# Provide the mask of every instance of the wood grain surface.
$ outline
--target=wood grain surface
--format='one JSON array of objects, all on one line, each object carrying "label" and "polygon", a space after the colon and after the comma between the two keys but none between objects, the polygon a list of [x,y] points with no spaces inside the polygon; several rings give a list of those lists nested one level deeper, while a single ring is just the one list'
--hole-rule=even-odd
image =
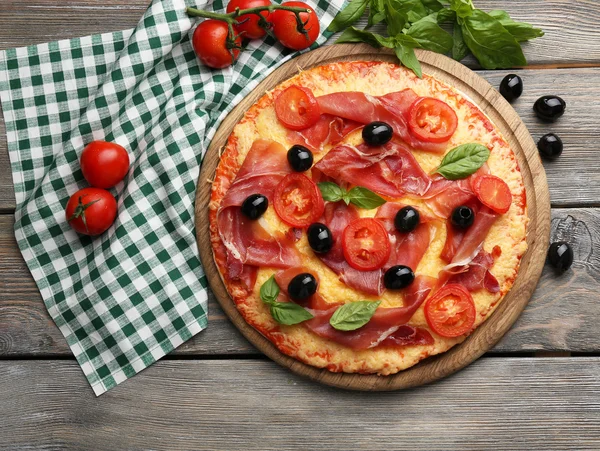
[{"label": "wood grain surface", "polygon": [[236,327],[252,344],[274,361],[296,373],[329,385],[357,390],[393,390],[416,386],[443,378],[466,366],[493,347],[510,328],[527,304],[538,282],[547,250],[550,225],[550,201],[545,174],[535,145],[524,124],[516,113],[494,88],[468,68],[445,56],[425,51],[416,51],[424,73],[431,75],[465,93],[498,127],[514,152],[519,163],[527,193],[527,209],[530,220],[527,233],[528,250],[523,258],[514,286],[494,314],[462,343],[445,353],[425,360],[413,367],[393,375],[387,376],[335,373],[309,366],[278,351],[273,344],[245,321],[228,295],[213,258],[208,216],[212,186],[205,181],[214,179],[215,170],[220,160],[220,152],[234,127],[254,103],[267,91],[296,74],[299,68],[306,70],[319,65],[338,61],[369,60],[396,61],[395,55],[388,49],[375,50],[366,44],[342,44],[318,49],[303,55],[283,65],[262,81],[221,123],[205,155],[197,186],[196,203],[196,236],[203,268],[217,301]]}]

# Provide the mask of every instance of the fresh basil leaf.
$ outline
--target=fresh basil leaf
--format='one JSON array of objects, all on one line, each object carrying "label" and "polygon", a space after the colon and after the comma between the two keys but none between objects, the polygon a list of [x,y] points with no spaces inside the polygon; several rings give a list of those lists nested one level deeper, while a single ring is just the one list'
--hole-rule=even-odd
[{"label": "fresh basil leaf", "polygon": [[463,59],[469,54],[469,50],[463,38],[462,30],[461,26],[456,22],[453,27],[453,35],[452,58],[457,61],[461,61]]},{"label": "fresh basil leaf", "polygon": [[371,0],[369,7],[369,12],[368,23],[366,28],[369,28],[376,24],[381,22],[381,21],[385,20],[385,13],[384,8],[385,10],[384,0]]},{"label": "fresh basil leaf", "polygon": [[437,12],[437,23],[454,22],[456,19],[456,12],[450,9],[443,9]]},{"label": "fresh basil leaf", "polygon": [[291,302],[278,302],[271,305],[270,310],[271,315],[276,322],[285,325],[294,325],[313,318],[315,317],[313,315],[301,306]]},{"label": "fresh basil leaf", "polygon": [[450,8],[455,11],[458,17],[464,18],[470,16],[474,10],[474,8],[471,0],[450,0]]},{"label": "fresh basil leaf", "polygon": [[381,302],[381,301],[359,301],[347,303],[336,310],[330,319],[330,325],[337,330],[346,331],[352,331],[358,329],[368,323],[374,314]]},{"label": "fresh basil leaf", "polygon": [[517,41],[503,26],[500,22],[488,14],[480,10],[474,10],[470,16],[464,18],[462,24],[462,31],[464,40],[470,50],[477,59],[483,68],[487,69],[506,68],[517,66],[523,66],[527,63],[522,51],[521,47]]},{"label": "fresh basil leaf", "polygon": [[345,194],[345,192],[341,187],[336,184],[332,182],[321,182],[316,185],[319,187],[322,196],[325,201],[336,202],[342,199]]},{"label": "fresh basil leaf", "polygon": [[414,41],[414,38],[404,35],[400,35],[395,38],[396,42],[396,46],[394,48],[396,54],[401,63],[409,69],[413,70],[414,73],[420,78],[422,78],[422,72],[420,63],[417,58],[414,51],[414,47],[418,46],[407,42],[407,40],[403,39],[398,39],[403,37],[410,38]]},{"label": "fresh basil leaf", "polygon": [[349,191],[347,196],[350,202],[360,208],[367,209],[373,209],[378,207],[386,203],[386,200],[381,197],[372,191],[364,187],[357,186],[353,188]]},{"label": "fresh basil leaf", "polygon": [[440,166],[435,172],[439,173],[445,178],[451,180],[463,179],[474,173],[488,160],[490,153],[489,149],[484,145],[476,143],[468,143],[456,147],[446,154],[442,161]]},{"label": "fresh basil leaf", "polygon": [[[376,48],[378,48],[382,46],[392,48],[394,45],[391,39],[371,32],[357,29],[354,27],[348,27],[341,35],[336,42],[337,43],[364,42]],[[323,182],[327,184],[331,182]]]},{"label": "fresh basil leaf", "polygon": [[402,4],[397,1],[393,0],[385,0],[384,6],[385,6],[384,10],[386,14],[387,30],[389,35],[393,37],[401,34],[406,24],[407,20],[407,10],[406,13],[403,9]]},{"label": "fresh basil leaf", "polygon": [[411,1],[411,8],[407,12],[407,16],[408,22],[413,23],[418,21],[429,15],[432,12],[419,0],[415,1]]},{"label": "fresh basil leaf", "polygon": [[263,302],[267,304],[271,305],[277,302],[277,299],[280,292],[280,288],[275,280],[275,278],[273,274],[265,283],[263,283],[260,289],[260,297]]},{"label": "fresh basil leaf", "polygon": [[357,21],[363,14],[370,0],[351,0],[347,6],[338,13],[327,29],[327,31],[336,32],[343,30]]},{"label": "fresh basil leaf", "polygon": [[538,28],[534,28],[531,24],[523,22],[517,22],[510,18],[509,14],[505,11],[499,10],[493,10],[488,12],[488,14],[498,20],[513,37],[519,42],[527,41],[535,38],[544,36],[544,32]]},{"label": "fresh basil leaf", "polygon": [[444,8],[443,4],[438,0],[421,0],[421,3],[432,12],[435,12],[443,10]]},{"label": "fresh basil leaf", "polygon": [[453,40],[452,36],[442,29],[436,22],[432,22],[425,18],[417,22],[416,22],[407,30],[406,34],[414,38],[418,43],[421,48],[444,54],[450,51],[453,45]]}]

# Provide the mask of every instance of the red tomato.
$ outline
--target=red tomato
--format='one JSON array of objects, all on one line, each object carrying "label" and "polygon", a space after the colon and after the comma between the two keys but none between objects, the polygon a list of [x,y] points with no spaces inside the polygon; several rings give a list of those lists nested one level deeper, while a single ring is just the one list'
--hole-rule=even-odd
[{"label": "red tomato", "polygon": [[485,175],[478,178],[471,184],[479,200],[485,205],[496,212],[502,214],[506,213],[509,209],[512,203],[512,195],[509,187],[503,180],[498,177],[491,175]]},{"label": "red tomato", "polygon": [[74,230],[81,234],[90,235],[99,235],[108,229],[113,223],[116,217],[117,211],[117,204],[115,199],[110,192],[103,189],[95,188],[85,188],[78,191],[70,197],[66,207],[65,214],[67,220]]},{"label": "red tomato", "polygon": [[309,127],[315,124],[319,119],[321,114],[319,104],[310,89],[292,85],[279,94],[275,101],[275,110],[277,117],[283,124],[287,128],[293,130],[301,130]]},{"label": "red tomato", "polygon": [[281,219],[288,224],[295,227],[307,227],[323,215],[324,207],[324,203],[319,189],[315,183],[303,174],[295,173],[286,176],[279,184],[276,189],[274,197],[274,207],[276,212]]},{"label": "red tomato", "polygon": [[410,107],[408,112],[409,116],[408,126],[413,135],[422,140],[428,142],[440,143],[448,141],[455,131],[457,127],[458,121],[457,115],[449,105],[442,101],[434,98],[426,97],[421,97],[414,102]]},{"label": "red tomato", "polygon": [[207,66],[214,68],[222,68],[227,67],[234,63],[239,54],[239,48],[241,45],[241,37],[236,37],[235,44],[238,48],[228,49],[228,27],[226,23],[218,20],[208,19],[199,24],[194,32],[192,41],[195,52],[201,62]]},{"label": "red tomato", "polygon": [[366,271],[374,270],[382,267],[388,260],[391,249],[388,233],[378,220],[371,218],[360,218],[352,222],[345,228],[342,238],[342,245],[345,258],[349,265],[356,269]]},{"label": "red tomato", "polygon": [[107,189],[113,187],[125,177],[129,168],[129,157],[127,151],[121,146],[115,143],[103,141],[94,141],[87,145],[83,151],[80,158],[80,163],[81,169],[86,180],[94,187]]},{"label": "red tomato", "polygon": [[[234,26],[235,30],[242,35],[243,38],[253,39],[257,39],[266,35],[266,30],[258,25],[259,17],[255,14],[240,15],[236,20],[239,24]],[[227,13],[232,13],[238,8],[241,10],[250,8],[268,6],[271,4],[270,0],[231,0],[228,4],[226,9]],[[269,17],[268,10],[260,13],[267,21]]]},{"label": "red tomato", "polygon": [[310,13],[300,13],[301,20],[304,25],[305,33],[299,32],[295,14],[293,12],[282,10],[276,10],[271,14],[270,19],[273,25],[273,32],[276,38],[286,47],[296,50],[301,50],[307,48],[314,43],[319,34],[320,28],[319,20],[317,15],[313,8],[303,2],[297,1],[290,1],[282,4],[282,6],[299,7],[309,9]]},{"label": "red tomato", "polygon": [[462,285],[456,284],[448,284],[443,287],[432,296],[426,303],[424,309],[426,320],[430,328],[437,334],[441,336],[451,338],[460,336],[470,331],[474,324],[476,316],[476,310],[474,302],[470,293]]}]

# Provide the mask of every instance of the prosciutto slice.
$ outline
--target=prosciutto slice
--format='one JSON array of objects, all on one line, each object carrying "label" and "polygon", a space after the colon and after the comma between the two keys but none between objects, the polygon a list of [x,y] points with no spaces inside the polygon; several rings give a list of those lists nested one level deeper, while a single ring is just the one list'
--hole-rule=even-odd
[{"label": "prosciutto slice", "polygon": [[342,92],[325,95],[317,98],[321,112],[365,124],[375,121],[382,121],[390,124],[397,136],[414,149],[440,153],[444,151],[447,143],[431,143],[423,141],[412,134],[407,124],[408,112],[410,107],[419,97],[410,89],[404,90],[377,97],[360,92]]},{"label": "prosciutto slice", "polygon": [[278,234],[274,236],[264,229],[259,221],[251,221],[242,214],[240,206],[249,195],[257,193],[263,194],[272,202],[275,186],[291,171],[286,159],[286,151],[280,144],[265,140],[257,140],[253,145],[237,175],[224,197],[217,213],[217,220],[220,237],[226,249],[228,277],[233,280],[242,280],[248,289],[252,288],[256,279],[256,267],[263,266],[286,268],[300,264],[300,256],[293,244],[293,240],[285,234]]},{"label": "prosciutto slice", "polygon": [[330,144],[334,145],[338,143],[348,134],[362,126],[360,123],[327,114],[322,114],[317,122],[312,126],[300,131],[288,130],[287,134],[288,140],[294,144],[300,144],[306,146],[315,152],[319,152],[323,150],[326,145]]},{"label": "prosciutto slice", "polygon": [[421,196],[429,190],[431,183],[429,176],[425,173],[409,150],[403,143],[396,141],[392,141],[381,147],[372,147],[362,144],[355,146],[343,144],[332,149],[314,166],[321,172],[339,182],[344,182],[365,187],[386,196],[395,197],[401,197],[406,193]]},{"label": "prosciutto slice", "polygon": [[471,292],[485,288],[492,293],[496,293],[500,291],[500,287],[496,278],[491,274],[490,269],[494,263],[494,258],[491,254],[482,249],[468,266],[465,271],[453,275],[449,278],[448,283],[456,283],[461,285]]}]

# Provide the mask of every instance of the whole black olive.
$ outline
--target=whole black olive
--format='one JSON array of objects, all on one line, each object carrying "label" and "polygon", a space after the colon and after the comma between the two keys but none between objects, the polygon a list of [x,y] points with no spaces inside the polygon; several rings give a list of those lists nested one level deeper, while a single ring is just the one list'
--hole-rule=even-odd
[{"label": "whole black olive", "polygon": [[295,301],[302,301],[307,299],[315,293],[317,289],[317,283],[316,279],[312,274],[308,273],[301,273],[294,277],[290,282],[288,286],[288,293],[291,299]]},{"label": "whole black olive", "polygon": [[556,134],[552,133],[548,133],[540,138],[537,145],[539,151],[541,156],[547,159],[552,160],[558,158],[561,154],[563,150],[563,142]]},{"label": "whole black olive", "polygon": [[376,121],[368,124],[363,128],[362,135],[363,139],[365,143],[371,146],[380,146],[385,144],[391,140],[393,133],[392,127],[388,124],[384,122]]},{"label": "whole black olive", "polygon": [[557,119],[563,115],[565,111],[566,105],[565,101],[561,98],[557,96],[553,95],[547,95],[539,98],[535,103],[533,108],[535,113],[540,118],[547,121],[553,121]]},{"label": "whole black olive", "polygon": [[520,97],[523,91],[523,81],[518,75],[514,74],[508,74],[502,81],[499,88],[499,91],[506,100],[510,102]]},{"label": "whole black olive", "polygon": [[390,268],[385,272],[384,277],[384,286],[388,289],[395,290],[404,288],[408,286],[413,282],[415,278],[415,274],[409,267],[402,265],[398,265]]},{"label": "whole black olive", "polygon": [[467,206],[459,206],[454,209],[452,213],[451,219],[451,223],[456,227],[461,229],[465,229],[469,227],[473,224],[475,217],[473,210]]},{"label": "whole black olive", "polygon": [[400,232],[408,233],[414,230],[418,225],[420,221],[420,216],[418,210],[411,206],[406,206],[399,210],[396,215],[394,221],[395,228]]},{"label": "whole black olive", "polygon": [[293,170],[297,172],[302,172],[306,171],[312,167],[313,161],[313,155],[311,151],[307,148],[301,145],[294,145],[288,150],[287,157],[288,161]]},{"label": "whole black olive", "polygon": [[313,223],[308,227],[307,234],[309,244],[313,251],[317,253],[325,253],[331,250],[333,246],[333,237],[331,232],[329,228],[325,225],[321,223]]},{"label": "whole black olive", "polygon": [[257,219],[264,214],[268,207],[268,198],[261,194],[252,194],[245,199],[241,206],[241,210],[244,215],[253,220]]},{"label": "whole black olive", "polygon": [[548,259],[551,265],[559,272],[563,272],[570,268],[573,262],[574,256],[573,251],[569,243],[565,242],[555,242],[550,245],[548,253]]}]

